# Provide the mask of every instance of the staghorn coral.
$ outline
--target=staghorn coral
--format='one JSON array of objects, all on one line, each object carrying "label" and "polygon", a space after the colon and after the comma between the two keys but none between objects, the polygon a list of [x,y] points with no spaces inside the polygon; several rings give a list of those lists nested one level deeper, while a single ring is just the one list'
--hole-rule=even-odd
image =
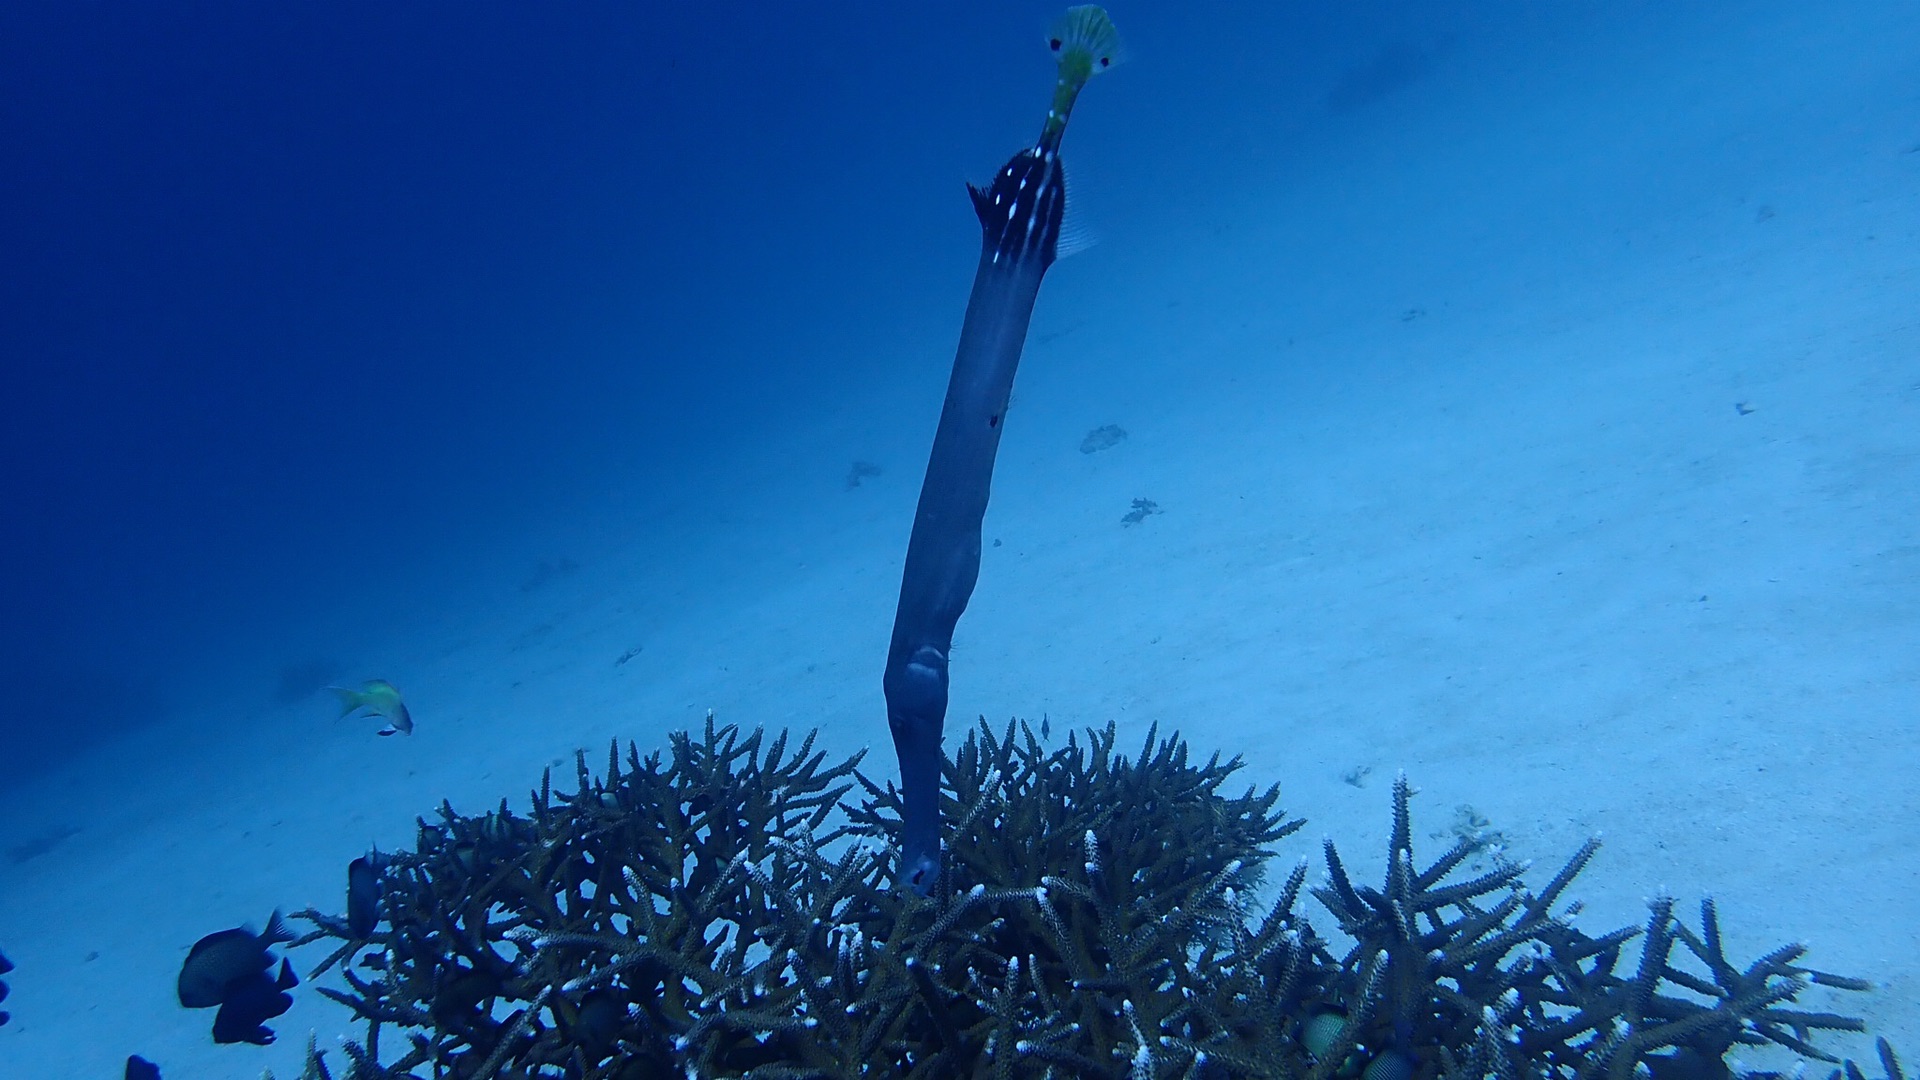
[{"label": "staghorn coral", "polygon": [[[1866,983],[1796,966],[1806,947],[1789,945],[1738,971],[1721,948],[1717,910],[1710,899],[1703,902],[1700,933],[1675,920],[1672,898],[1656,898],[1647,925],[1590,937],[1570,925],[1578,903],[1555,915],[1552,909],[1600,848],[1590,839],[1538,893],[1525,889],[1522,866],[1506,865],[1468,881],[1445,883],[1477,846],[1463,838],[1425,870],[1416,870],[1411,845],[1410,788],[1404,774],[1396,780],[1387,878],[1381,890],[1352,884],[1331,842],[1325,848],[1329,882],[1313,892],[1355,943],[1340,962],[1342,972],[1379,972],[1378,990],[1356,1002],[1336,1039],[1344,1046],[1368,1049],[1381,1074],[1511,1078],[1538,1075],[1623,1079],[1644,1068],[1654,1076],[1702,1080],[1732,1075],[1722,1060],[1734,1045],[1777,1044],[1806,1057],[1834,1061],[1807,1041],[1814,1030],[1865,1030],[1857,1018],[1783,1008],[1814,983],[1846,990],[1868,990]],[[1705,979],[1677,965],[1672,951],[1678,941],[1708,970]],[[1625,944],[1639,937],[1640,957],[1631,971],[1618,972]]]},{"label": "staghorn coral", "polygon": [[[411,852],[394,853],[383,881],[385,922],[368,941],[353,940],[343,918],[308,910],[309,941],[339,942],[314,975],[339,967],[344,988],[322,988],[365,1024],[365,1037],[342,1044],[344,1080],[687,1077],[806,1078],[1268,1078],[1399,1080],[1490,1076],[1718,1080],[1733,1047],[1766,1043],[1830,1062],[1809,1040],[1816,1030],[1861,1030],[1857,1019],[1790,1007],[1811,983],[1858,991],[1865,984],[1800,967],[1801,946],[1784,947],[1743,968],[1726,959],[1711,901],[1694,930],[1657,900],[1647,925],[1590,937],[1573,928],[1564,894],[1598,849],[1590,842],[1536,893],[1516,865],[1453,881],[1477,845],[1464,839],[1422,870],[1412,854],[1411,787],[1400,777],[1383,886],[1356,885],[1330,843],[1325,881],[1309,889],[1304,861],[1269,890],[1264,873],[1275,843],[1301,827],[1277,808],[1278,789],[1225,793],[1240,761],[1192,763],[1185,742],[1150,732],[1137,756],[1116,753],[1113,726],[1047,746],[1026,724],[978,725],[945,768],[942,815],[950,824],[945,878],[929,897],[891,887],[900,797],[858,774],[859,757],[829,766],[812,745],[709,722],[701,735],[674,734],[666,757],[613,750],[599,778],[579,755],[573,792],[555,792],[547,775],[524,817],[507,808],[468,818],[443,804]],[[1301,904],[1311,894],[1347,946],[1318,934]],[[304,1075],[329,1080],[335,1075],[315,1047]],[[1888,1080],[1902,1080],[1891,1050],[1882,1048]]]}]

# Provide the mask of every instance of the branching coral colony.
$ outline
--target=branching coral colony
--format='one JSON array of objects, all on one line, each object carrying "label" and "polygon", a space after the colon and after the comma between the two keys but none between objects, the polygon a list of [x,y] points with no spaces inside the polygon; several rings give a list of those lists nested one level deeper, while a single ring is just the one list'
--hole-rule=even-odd
[{"label": "branching coral colony", "polygon": [[[1571,925],[1567,890],[1598,849],[1589,842],[1537,891],[1513,865],[1457,881],[1475,846],[1464,840],[1424,867],[1414,859],[1408,783],[1396,781],[1387,868],[1380,887],[1356,884],[1330,843],[1323,882],[1309,889],[1304,861],[1275,883],[1262,881],[1275,842],[1301,827],[1277,807],[1278,790],[1224,792],[1240,761],[1192,763],[1184,740],[1150,735],[1136,757],[1116,754],[1113,727],[1046,746],[1026,724],[973,730],[944,773],[943,817],[952,823],[946,884],[928,897],[890,885],[900,799],[857,773],[858,757],[826,767],[811,734],[798,745],[708,722],[703,735],[674,735],[668,759],[614,748],[600,777],[580,758],[573,792],[555,792],[548,774],[523,817],[502,806],[476,818],[442,807],[383,874],[382,926],[356,941],[344,918],[307,910],[311,941],[339,943],[314,974],[338,967],[345,989],[322,988],[366,1024],[364,1038],[343,1043],[344,1061],[311,1048],[304,1076],[319,1078],[850,1078],[854,1077],[1215,1078],[1728,1078],[1736,1047],[1775,1044],[1805,1058],[1833,1061],[1810,1042],[1818,1030],[1862,1031],[1860,1020],[1792,1007],[1811,984],[1860,991],[1866,984],[1801,967],[1802,946],[1786,946],[1742,967],[1727,958],[1711,901],[1691,927],[1658,899],[1645,926],[1589,936]],[[1331,917],[1324,937],[1304,907],[1305,892]],[[1884,1042],[1880,1062],[1889,1080],[1903,1080]]]}]

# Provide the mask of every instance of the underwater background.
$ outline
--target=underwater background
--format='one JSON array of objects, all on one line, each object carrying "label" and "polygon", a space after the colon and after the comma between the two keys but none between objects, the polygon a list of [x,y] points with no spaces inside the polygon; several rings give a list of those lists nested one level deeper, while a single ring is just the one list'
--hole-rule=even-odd
[{"label": "underwater background", "polygon": [[[181,1076],[292,1075],[308,1029],[325,1045],[348,1027],[344,1010],[303,987],[273,1047],[215,1046],[172,982],[195,939],[282,908],[338,908],[348,859],[411,842],[416,814],[521,798],[545,766],[618,736],[648,747],[705,718],[806,730],[893,776],[879,683],[905,544],[979,244],[964,190],[1036,135],[1053,79],[1041,35],[1057,8],[1029,3],[795,5],[17,3],[0,7],[0,495],[0,686],[0,948],[13,961],[0,1075],[111,1075],[134,1052]],[[1742,946],[1811,939],[1813,965],[1881,984],[1849,1005],[1911,1055],[1920,1051],[1920,751],[1920,7],[1904,2],[1365,3],[1115,5],[1127,59],[1089,88],[1064,147],[1077,216],[1100,242],[1054,267],[1042,292],[1002,444],[980,584],[957,635],[948,744],[973,716],[1181,731],[1202,752],[1237,753],[1310,824],[1294,845],[1384,843],[1389,780],[1407,769],[1427,826],[1551,863],[1605,832],[1585,898],[1602,924],[1638,922],[1648,895],[1713,896]],[[378,677],[403,688],[418,730],[384,739],[320,691]]]}]

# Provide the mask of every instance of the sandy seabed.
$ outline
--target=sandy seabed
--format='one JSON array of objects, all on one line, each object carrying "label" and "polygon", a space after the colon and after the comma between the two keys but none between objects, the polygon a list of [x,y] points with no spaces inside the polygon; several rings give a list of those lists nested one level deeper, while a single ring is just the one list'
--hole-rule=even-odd
[{"label": "sandy seabed", "polygon": [[[1593,833],[1606,845],[1581,887],[1587,930],[1642,921],[1649,895],[1718,900],[1732,953],[1747,959],[1788,940],[1810,940],[1813,966],[1874,980],[1881,989],[1835,1002],[1920,1056],[1920,798],[1914,785],[1920,669],[1920,119],[1912,93],[1863,115],[1892,60],[1785,108],[1694,112],[1631,131],[1612,129],[1593,95],[1510,118],[1461,140],[1438,128],[1393,149],[1335,142],[1315,170],[1197,212],[1147,244],[1114,239],[1056,268],[1042,301],[999,466],[981,583],[956,641],[951,732],[973,715],[1121,727],[1128,747],[1153,723],[1246,758],[1249,782],[1281,781],[1286,807],[1310,821],[1282,857],[1309,855],[1330,835],[1364,867],[1385,844],[1391,776],[1410,773],[1420,839],[1433,854],[1463,827],[1497,835],[1509,856],[1555,866]],[[402,606],[420,615],[317,650],[405,688],[420,726],[411,738],[374,739],[371,724],[335,723],[324,699],[269,706],[255,685],[209,694],[194,718],[161,725],[0,791],[0,928],[17,971],[0,1050],[7,1077],[112,1076],[137,1051],[178,1077],[293,1075],[308,1030],[326,1046],[348,1031],[343,1010],[303,987],[272,1048],[218,1047],[173,998],[173,973],[196,937],[282,908],[341,908],[345,864],[372,842],[399,848],[442,797],[468,813],[524,796],[543,768],[617,736],[650,748],[707,713],[748,726],[820,727],[832,753],[872,746],[871,771],[891,775],[878,678],[934,402],[860,400],[764,446],[756,461],[658,500],[618,494],[553,533],[548,575]],[[1083,454],[1086,433],[1111,423],[1127,438]],[[870,408],[900,415],[873,428],[854,421]],[[1865,1040],[1831,1040],[1834,1049],[1871,1057]],[[851,461],[881,466],[849,488]],[[1123,525],[1138,498],[1160,512]]]}]

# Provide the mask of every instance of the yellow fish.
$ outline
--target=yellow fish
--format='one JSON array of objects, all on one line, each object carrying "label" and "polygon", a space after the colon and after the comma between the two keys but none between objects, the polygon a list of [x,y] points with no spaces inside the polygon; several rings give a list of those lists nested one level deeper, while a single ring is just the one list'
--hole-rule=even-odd
[{"label": "yellow fish", "polygon": [[339,696],[342,707],[341,718],[363,711],[369,715],[385,719],[388,723],[377,734],[387,736],[397,733],[410,735],[413,729],[412,719],[399,691],[389,682],[379,679],[367,680],[358,690],[335,686],[327,688]]}]

